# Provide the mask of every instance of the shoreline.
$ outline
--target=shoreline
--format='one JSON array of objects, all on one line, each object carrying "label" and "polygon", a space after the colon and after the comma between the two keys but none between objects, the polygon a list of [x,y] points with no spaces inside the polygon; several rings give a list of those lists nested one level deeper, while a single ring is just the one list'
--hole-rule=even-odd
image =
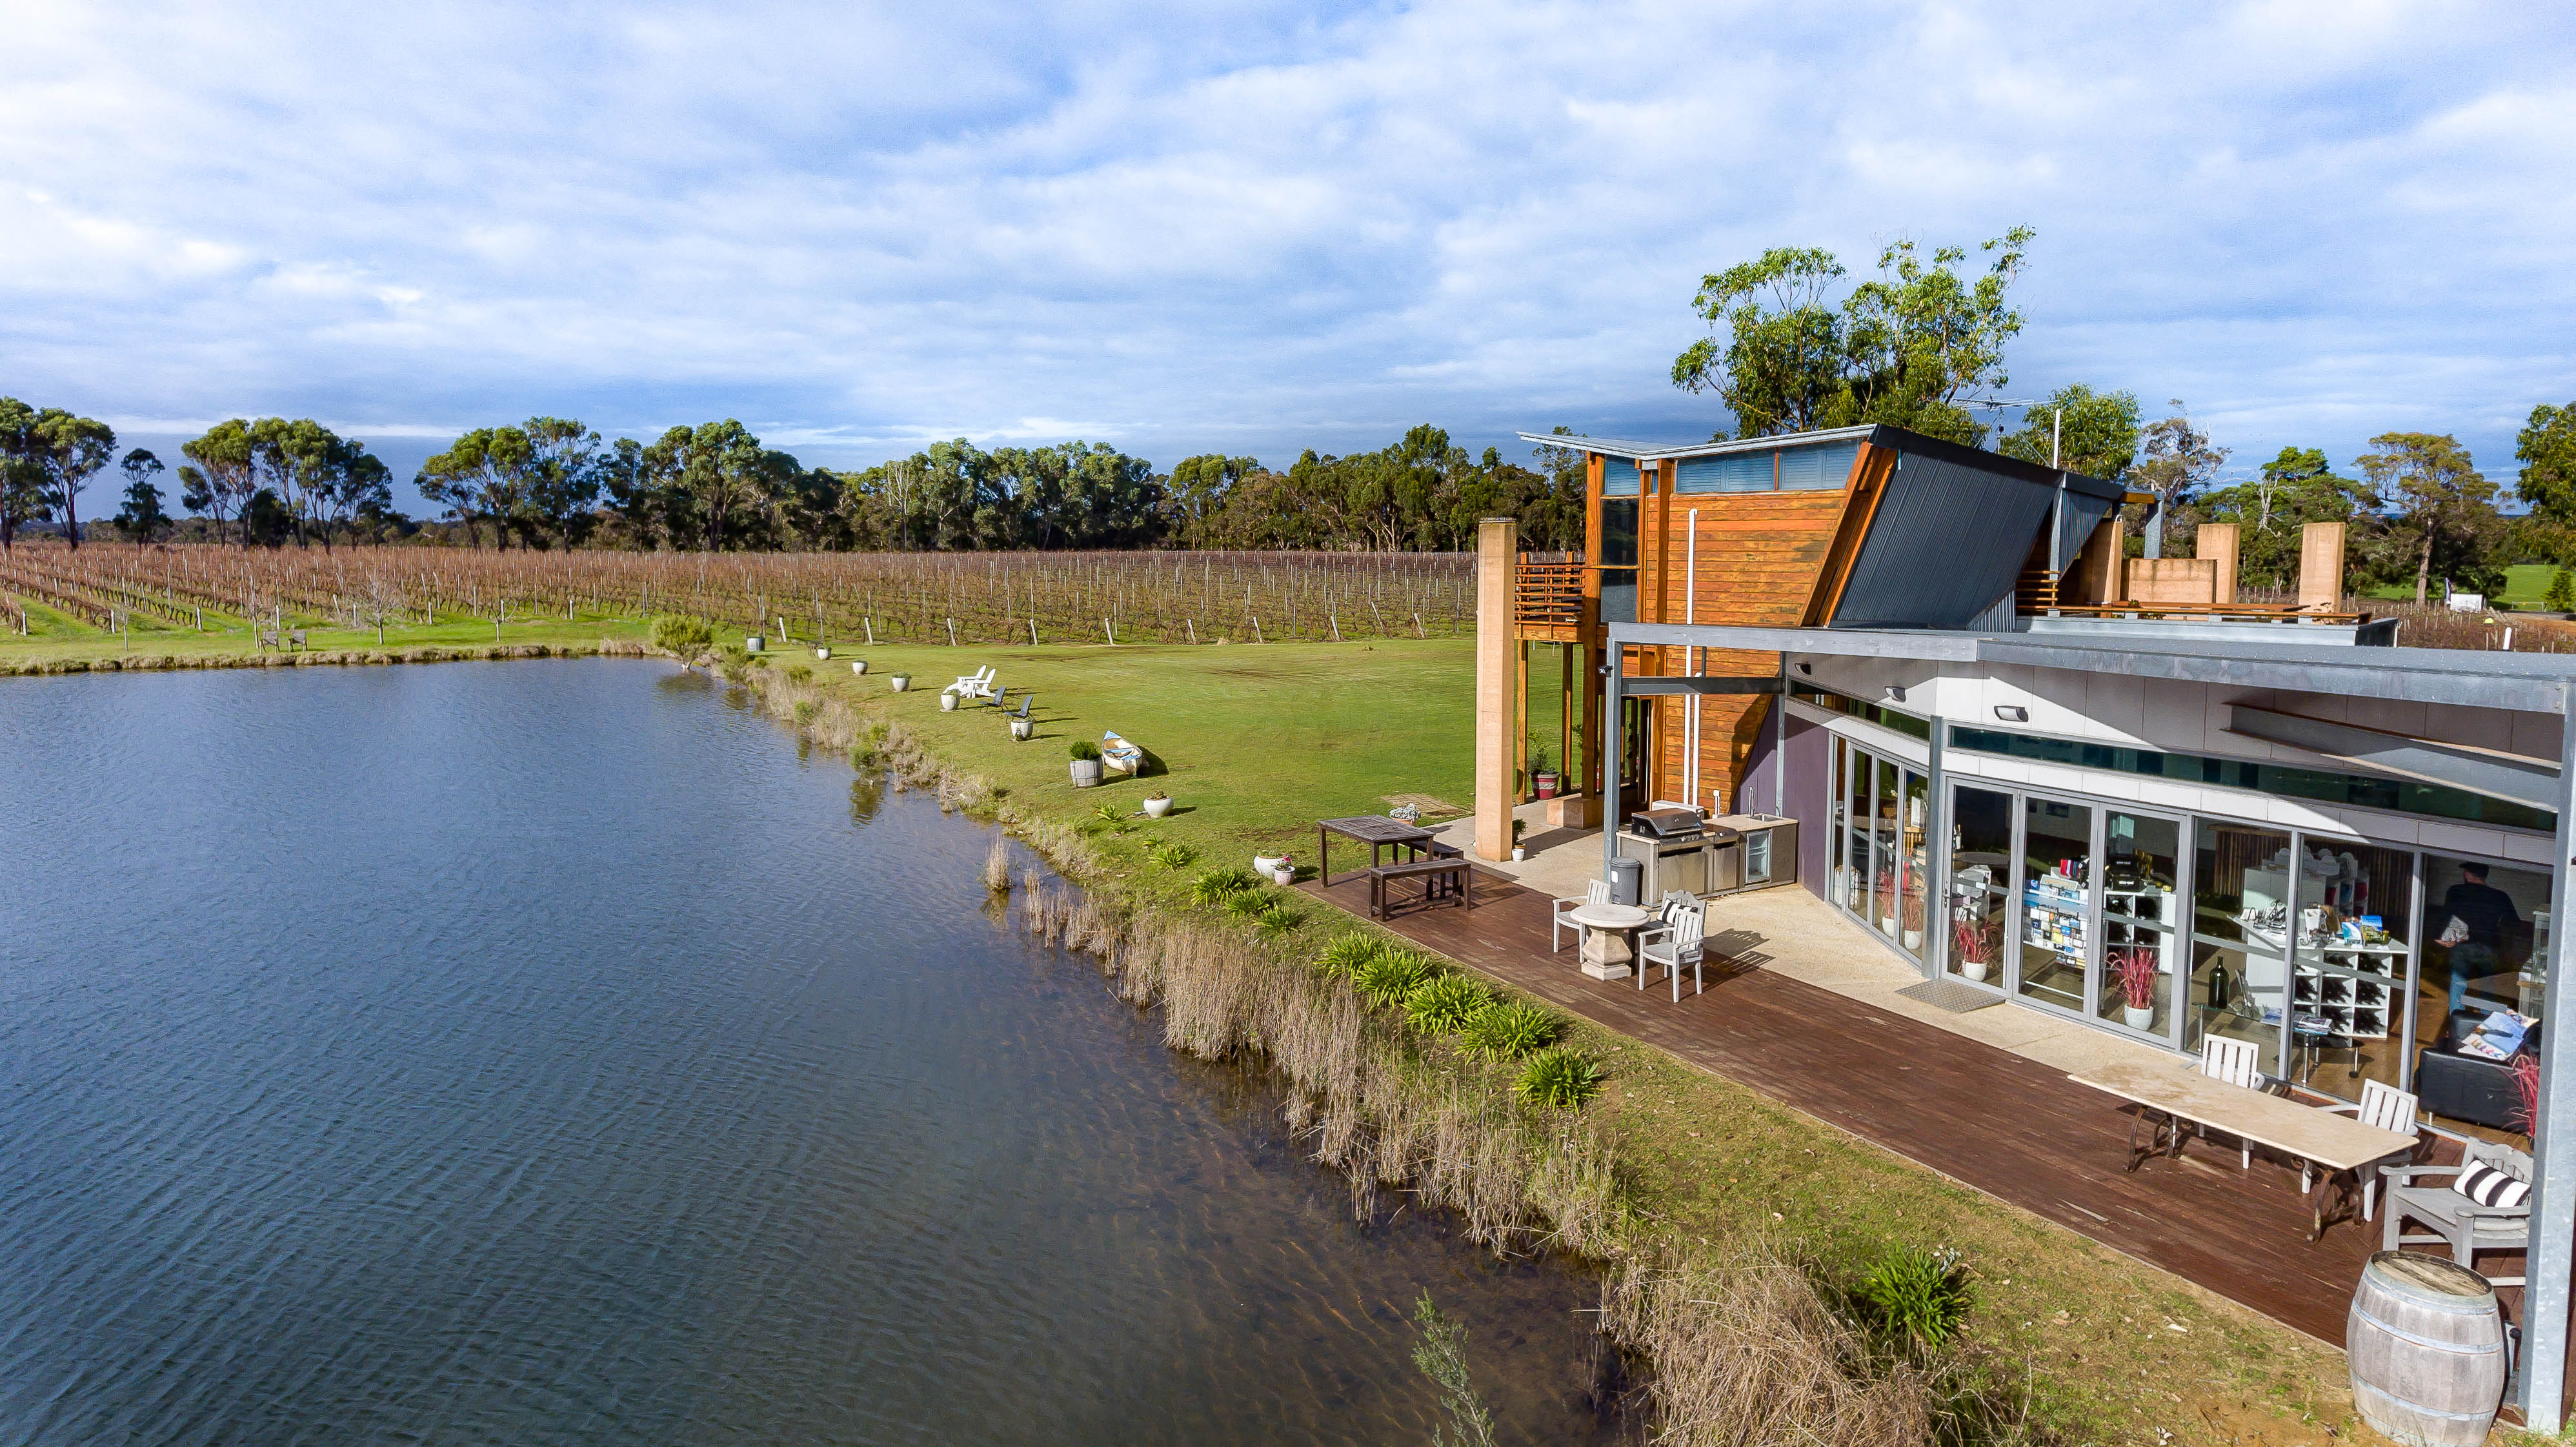
[{"label": "shoreline", "polygon": [[390,666],[407,664],[559,658],[652,656],[653,650],[639,642],[604,637],[589,643],[532,642],[477,645],[424,644],[402,649],[318,649],[289,652],[158,654],[139,653],[98,658],[0,659],[0,677],[62,676],[102,672],[140,672],[196,670]]}]

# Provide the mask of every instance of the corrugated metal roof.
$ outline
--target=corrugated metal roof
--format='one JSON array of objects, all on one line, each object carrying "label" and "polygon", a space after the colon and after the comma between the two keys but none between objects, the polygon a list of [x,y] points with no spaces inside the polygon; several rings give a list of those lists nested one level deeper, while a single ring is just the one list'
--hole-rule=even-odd
[{"label": "corrugated metal roof", "polygon": [[1874,424],[1832,430],[1680,444],[1638,442],[1564,434],[1517,433],[1520,438],[1535,444],[1566,447],[1581,451],[1605,453],[1637,460],[1660,460],[1665,458],[1713,456],[1742,451],[1774,450],[1833,442],[1866,440],[1879,428]]},{"label": "corrugated metal roof", "polygon": [[1890,476],[1831,623],[1836,627],[1966,628],[2014,591],[2020,566],[2048,523],[2059,492],[1947,458],[1907,452]]},{"label": "corrugated metal roof", "polygon": [[1865,442],[1915,455],[1925,455],[2054,489],[2062,479],[2069,492],[2117,500],[2125,492],[2120,484],[1926,436],[1880,423],[1853,427],[1719,441],[1652,443],[1564,434],[1517,433],[1521,439],[1536,444],[1612,455],[1642,461],[1723,456],[1729,453],[1814,447],[1828,444]]}]

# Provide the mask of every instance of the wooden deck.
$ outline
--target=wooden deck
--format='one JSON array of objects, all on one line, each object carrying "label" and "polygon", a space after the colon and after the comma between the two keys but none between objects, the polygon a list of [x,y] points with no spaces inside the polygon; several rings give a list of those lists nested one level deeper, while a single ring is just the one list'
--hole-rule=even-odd
[{"label": "wooden deck", "polygon": [[[2196,1143],[2178,1160],[2153,1160],[2135,1174],[2125,1173],[2131,1118],[2115,1099],[2073,1084],[2057,1069],[1763,968],[1761,941],[1719,928],[1712,936],[1706,993],[1673,1004],[1669,992],[1583,977],[1573,948],[1551,953],[1548,899],[1481,869],[1474,874],[1473,908],[1440,907],[1404,913],[1388,925],[1426,946],[1996,1197],[2179,1276],[2340,1348],[2352,1288],[2379,1239],[2379,1222],[2338,1224],[2313,1246],[2305,1238],[2311,1217],[2294,1170],[2261,1161],[2243,1171],[2234,1152]],[[1306,890],[1356,915],[1367,913],[1367,883],[1362,879]],[[1818,1020],[1844,1022],[1840,1033],[1817,1030]]]}]

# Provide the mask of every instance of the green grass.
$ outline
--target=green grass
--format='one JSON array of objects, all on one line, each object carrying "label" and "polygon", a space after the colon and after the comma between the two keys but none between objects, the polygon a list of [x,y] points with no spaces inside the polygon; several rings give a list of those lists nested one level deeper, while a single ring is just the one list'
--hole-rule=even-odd
[{"label": "green grass", "polygon": [[[116,635],[32,603],[27,609],[31,633],[23,638],[14,630],[15,608],[0,609],[13,625],[0,633],[0,670],[33,663],[155,656],[188,659],[222,655],[245,656],[258,652],[255,632],[238,621],[209,617],[206,632],[136,615],[131,635]],[[353,630],[306,625],[308,651],[320,652],[345,650],[395,653],[420,647],[473,648],[495,644],[493,624],[487,620],[444,620],[435,625],[386,626],[380,651],[376,629]],[[504,623],[497,640],[505,645],[544,644],[557,646],[591,644],[603,638],[642,641],[646,630],[641,620],[590,616],[569,622],[557,619]],[[298,626],[291,617],[286,624],[289,631]]]},{"label": "green grass", "polygon": [[[2555,564],[2517,564],[2504,568],[2507,582],[2504,592],[2489,598],[2489,606],[2529,611],[2543,609],[2549,584],[2557,569]],[[2387,584],[2364,590],[2358,596],[2391,601],[2412,601],[2414,594],[2412,582],[2402,584]],[[2437,578],[2428,593],[2428,600],[2438,602],[2440,584]]]}]

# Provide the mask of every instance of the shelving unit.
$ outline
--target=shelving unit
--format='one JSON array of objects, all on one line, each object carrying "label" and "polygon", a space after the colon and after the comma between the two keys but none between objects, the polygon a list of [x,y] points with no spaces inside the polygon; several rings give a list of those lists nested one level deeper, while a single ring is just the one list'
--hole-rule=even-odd
[{"label": "shelving unit", "polygon": [[[2388,1039],[2402,1004],[2408,946],[2396,940],[2369,943],[2333,938],[2308,937],[2299,941],[2292,980],[2291,1007],[2295,1013],[2325,1020],[2334,1035],[2355,1040]],[[2285,943],[2279,935],[2245,923],[2246,937],[2280,951]]]}]

